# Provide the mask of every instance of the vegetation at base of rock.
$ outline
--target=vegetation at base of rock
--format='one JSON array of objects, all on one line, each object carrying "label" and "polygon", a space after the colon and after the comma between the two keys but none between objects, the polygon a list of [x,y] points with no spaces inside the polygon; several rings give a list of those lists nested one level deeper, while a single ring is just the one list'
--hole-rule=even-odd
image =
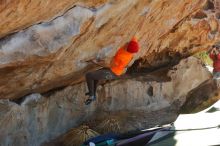
[{"label": "vegetation at base of rock", "polygon": [[81,127],[71,129],[67,134],[63,135],[63,138],[62,136],[60,142],[61,142],[63,146],[79,146],[83,144],[83,142],[84,142],[89,139],[93,137],[95,137],[99,135],[100,134],[96,132],[91,129],[87,126],[85,125],[84,125],[80,126]]},{"label": "vegetation at base of rock", "polygon": [[213,63],[209,56],[210,55],[206,52],[208,51],[203,51],[198,53],[197,53],[194,55],[195,57],[200,59],[204,64],[212,66],[212,62]]}]

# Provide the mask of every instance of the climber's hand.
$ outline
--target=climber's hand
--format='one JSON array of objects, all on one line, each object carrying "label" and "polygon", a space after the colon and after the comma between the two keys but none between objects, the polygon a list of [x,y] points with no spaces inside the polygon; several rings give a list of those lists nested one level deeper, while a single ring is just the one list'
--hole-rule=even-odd
[{"label": "climber's hand", "polygon": [[106,64],[105,60],[99,59],[94,59],[90,61],[93,62],[93,63],[103,67],[108,67],[110,66]]},{"label": "climber's hand", "polygon": [[99,59],[92,59],[91,62],[96,63],[94,64],[100,63],[104,63],[106,61]]}]

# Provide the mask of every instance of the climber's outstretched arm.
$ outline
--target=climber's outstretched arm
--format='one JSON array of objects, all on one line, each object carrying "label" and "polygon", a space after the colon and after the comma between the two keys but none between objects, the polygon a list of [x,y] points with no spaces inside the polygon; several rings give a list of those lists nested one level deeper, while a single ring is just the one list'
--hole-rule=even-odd
[{"label": "climber's outstretched arm", "polygon": [[109,68],[110,65],[108,63],[107,64],[105,60],[102,60],[92,59],[91,62],[97,65],[105,68]]}]

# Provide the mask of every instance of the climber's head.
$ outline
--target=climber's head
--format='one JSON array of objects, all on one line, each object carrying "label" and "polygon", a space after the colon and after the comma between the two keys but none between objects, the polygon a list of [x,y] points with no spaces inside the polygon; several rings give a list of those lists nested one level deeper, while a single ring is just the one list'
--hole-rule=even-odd
[{"label": "climber's head", "polygon": [[220,53],[220,46],[218,45],[213,45],[211,48],[211,53],[216,54],[216,55]]},{"label": "climber's head", "polygon": [[214,45],[213,44],[212,49],[220,50],[220,46],[218,45]]},{"label": "climber's head", "polygon": [[134,36],[131,41],[128,43],[127,47],[127,51],[131,53],[137,53],[139,50],[139,45],[137,40]]}]

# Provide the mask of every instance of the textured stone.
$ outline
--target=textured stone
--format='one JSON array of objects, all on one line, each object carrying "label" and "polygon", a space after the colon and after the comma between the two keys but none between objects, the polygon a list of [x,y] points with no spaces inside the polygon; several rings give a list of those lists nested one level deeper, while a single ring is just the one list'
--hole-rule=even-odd
[{"label": "textured stone", "polygon": [[94,1],[88,0],[89,1],[79,0],[61,0],[63,1],[55,0],[37,0],[33,1],[23,0],[8,0],[6,1],[4,0],[0,2],[0,16],[1,20],[0,24],[1,28],[0,33],[0,38],[6,35],[23,29],[34,24],[43,22],[51,20],[61,15],[67,11],[69,9],[77,5],[80,5],[84,7],[88,7],[95,8],[100,6],[106,2],[108,1],[106,0],[98,0]]},{"label": "textured stone", "polygon": [[[54,138],[74,127],[86,122],[101,132],[115,130],[123,131],[152,126],[158,124],[171,122],[175,117],[176,113],[187,98],[191,99],[189,92],[206,80],[210,78],[210,73],[203,68],[199,61],[193,58],[187,59],[182,61],[168,72],[158,71],[142,76],[131,77],[99,86],[97,102],[88,107],[84,105],[86,87],[83,81],[85,73],[98,67],[86,61],[93,58],[102,58],[108,63],[119,47],[123,45],[135,35],[140,43],[141,49],[134,59],[138,59],[133,68],[145,68],[150,69],[170,64],[172,60],[179,60],[198,51],[204,50],[215,43],[219,43],[219,29],[220,9],[218,0],[109,0],[61,0],[36,0],[32,1],[22,0],[5,0],[0,2],[0,100],[0,145],[37,146],[44,142]],[[119,129],[110,128],[106,130],[105,120],[109,117],[119,118],[119,122],[115,122]],[[18,105],[8,99],[18,99],[25,96]],[[167,77],[171,80],[161,80]],[[166,117],[161,120],[160,116]],[[188,102],[194,104],[199,102]],[[93,120],[94,124],[89,122]]]},{"label": "textured stone", "polygon": [[[108,84],[104,86],[103,91],[98,92],[98,97],[102,97],[103,93],[106,98],[97,98],[101,104],[98,104],[98,106],[106,111],[113,111],[128,110],[137,111],[142,110],[147,111],[158,110],[162,108],[168,107],[177,100],[182,104],[185,102],[185,97],[187,93],[199,85],[203,82],[211,77],[211,75],[209,71],[201,65],[201,62],[194,57],[187,59],[183,60],[176,66],[171,69],[166,75],[172,79],[169,81],[152,81],[151,73],[147,76],[137,78],[123,81],[119,80]],[[157,76],[155,78],[159,79]]]},{"label": "textured stone", "polygon": [[212,79],[211,79],[204,82],[200,85],[188,93],[186,101],[184,104],[181,109],[181,113],[187,114],[191,113],[195,113],[203,110],[210,106],[216,102],[220,99],[220,92],[217,86],[216,85],[215,81]]},{"label": "textured stone", "polygon": [[[184,0],[186,1],[172,0],[153,1],[145,0],[116,0],[86,1],[80,0],[76,1],[72,0],[56,1],[49,0],[43,1],[22,1],[17,0],[15,1],[2,1],[0,8],[0,18],[3,18],[0,24],[1,28],[0,33],[1,38],[0,43],[0,99],[15,99],[31,93],[43,93],[56,88],[78,83],[83,81],[83,76],[87,71],[96,67],[90,63],[84,62],[92,58],[102,58],[107,62],[112,58],[118,48],[123,45],[135,34],[140,42],[141,50],[135,57],[135,59],[140,58],[139,67],[157,67],[165,64],[169,64],[173,58],[182,58],[203,49],[219,41],[219,21],[216,15],[219,7],[211,2],[207,3],[206,0]],[[199,11],[203,12],[206,17],[194,17]],[[16,31],[17,32],[7,36],[6,35]]]},{"label": "textured stone", "polygon": [[[89,106],[84,105],[86,86],[84,82],[73,86],[68,87],[42,95],[37,93],[26,96],[20,104],[16,104],[5,99],[0,100],[0,113],[0,145],[8,145],[37,146],[46,141],[48,141],[66,132],[71,128],[79,125],[85,122],[93,121],[92,128],[101,130],[103,121],[112,116],[129,122],[119,122],[120,131],[132,130],[136,128],[144,128],[158,124],[172,122],[176,116],[179,109],[185,101],[187,93],[206,80],[210,78],[210,73],[201,64],[201,62],[194,58],[190,58],[180,62],[180,64],[170,69],[168,73],[160,73],[159,75],[168,76],[172,80],[168,81],[158,81],[159,78],[157,72],[150,73],[136,78],[123,79],[104,84],[98,87],[97,101]],[[160,118],[160,116],[166,116],[166,118]]]},{"label": "textured stone", "polygon": [[[72,128],[85,122],[101,133],[108,131],[125,131],[137,128],[145,128],[160,124],[172,122],[175,118],[179,109],[186,99],[191,99],[189,92],[206,80],[210,78],[210,74],[197,59],[192,58],[181,61],[179,65],[172,67],[169,72],[161,70],[141,76],[135,76],[103,84],[98,89],[98,101],[89,106],[84,105],[86,87],[83,81],[85,73],[91,70],[100,68],[86,61],[95,58],[101,58],[109,62],[119,47],[123,45],[135,35],[140,43],[141,49],[134,59],[138,59],[132,67],[149,69],[157,68],[191,55],[197,51],[204,50],[215,43],[219,43],[219,29],[220,9],[218,0],[108,0],[61,0],[36,0],[32,1],[22,0],[2,0],[0,4],[0,98],[0,145],[37,146],[56,137]],[[113,120],[112,127],[108,128],[106,123]],[[19,104],[10,101],[9,99],[16,99]],[[114,123],[119,127],[114,128]],[[201,102],[190,102],[196,104]],[[118,119],[118,122],[113,119]]]}]

